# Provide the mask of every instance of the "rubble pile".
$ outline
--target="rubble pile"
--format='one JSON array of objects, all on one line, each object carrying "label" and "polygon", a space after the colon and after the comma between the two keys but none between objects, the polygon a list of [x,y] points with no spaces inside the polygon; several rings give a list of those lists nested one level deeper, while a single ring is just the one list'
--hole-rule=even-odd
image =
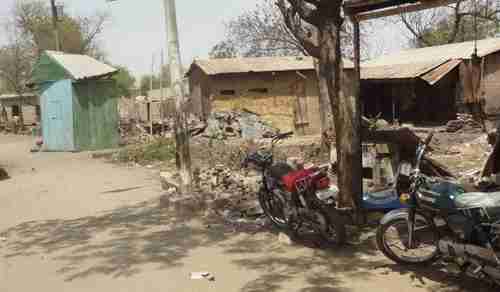
[{"label": "rubble pile", "polygon": [[473,116],[469,114],[459,113],[456,120],[452,120],[447,123],[446,127],[446,131],[452,133],[456,132],[463,129],[477,129],[482,127],[480,123],[475,120],[474,120]]},{"label": "rubble pile", "polygon": [[257,193],[259,188],[260,178],[258,175],[250,176],[246,176],[240,173],[231,170],[223,165],[218,165],[212,168],[207,168],[200,170],[196,184],[200,191],[212,193],[215,195],[216,207],[220,209],[237,211],[247,216],[255,216],[262,213],[257,200]]},{"label": "rubble pile", "polygon": [[[260,178],[257,174],[251,175],[235,172],[221,164],[211,168],[209,167],[198,169],[194,172],[194,184],[198,193],[211,194],[213,199],[213,203],[212,208],[222,212],[229,211],[233,217],[235,213],[242,217],[253,217],[261,215],[262,211],[257,200],[257,193],[259,189],[260,182]],[[173,194],[177,192],[179,184],[179,175],[166,172],[160,174],[162,186],[169,193]]]},{"label": "rubble pile", "polygon": [[233,111],[231,112],[215,112],[211,114],[207,122],[207,126],[203,134],[204,137],[219,139],[236,138],[252,139],[267,138],[271,137],[277,133],[277,130],[263,121],[257,114],[246,111],[238,112]]},{"label": "rubble pile", "polygon": [[[191,136],[198,136],[212,139],[223,140],[234,138],[254,139],[269,138],[276,134],[278,130],[264,122],[259,115],[246,111],[237,112],[236,111],[226,112],[215,112],[210,115],[206,122],[192,115],[188,119],[188,126]],[[151,124],[130,119],[122,119],[120,122],[120,133],[122,144],[126,145],[131,144],[142,144],[150,142],[154,138],[169,136],[173,136],[174,126],[174,122],[173,118],[169,118],[162,122],[155,122]]]}]

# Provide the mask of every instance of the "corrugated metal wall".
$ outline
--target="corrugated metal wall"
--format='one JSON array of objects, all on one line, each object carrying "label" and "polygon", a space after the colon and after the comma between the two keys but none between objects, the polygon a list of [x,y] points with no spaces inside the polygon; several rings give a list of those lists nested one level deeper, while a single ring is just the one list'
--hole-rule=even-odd
[{"label": "corrugated metal wall", "polygon": [[59,80],[61,81],[46,83],[44,84],[41,96],[42,127],[42,131],[44,143],[44,150],[49,151],[75,151],[73,120],[72,85],[71,80]]},{"label": "corrugated metal wall", "polygon": [[74,117],[75,123],[75,139],[78,150],[95,150],[111,148],[118,146],[119,139],[118,126],[119,128],[118,113],[118,99],[114,94],[115,82],[110,80],[102,81],[91,80],[93,81],[79,82],[74,84],[75,92],[74,102],[75,106],[75,113]]}]

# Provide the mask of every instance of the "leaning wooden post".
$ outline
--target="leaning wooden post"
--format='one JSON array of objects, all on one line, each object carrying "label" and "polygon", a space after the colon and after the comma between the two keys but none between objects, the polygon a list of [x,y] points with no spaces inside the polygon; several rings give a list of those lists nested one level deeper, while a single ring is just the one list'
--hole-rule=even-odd
[{"label": "leaning wooden post", "polygon": [[189,134],[187,122],[187,99],[183,84],[183,71],[181,63],[180,48],[178,38],[178,33],[176,13],[175,0],[165,0],[165,12],[168,40],[168,47],[170,70],[171,86],[173,86],[177,98],[176,103],[175,122],[174,129],[175,133],[177,166],[181,177],[180,188],[180,193],[187,193],[191,191],[192,187],[192,182],[191,159],[189,144]]},{"label": "leaning wooden post", "polygon": [[[362,118],[363,114],[362,110],[361,91],[361,79],[360,56],[360,25],[358,20],[353,17],[351,17],[354,29],[353,41],[354,55],[354,68],[353,93],[354,101],[356,102],[355,107],[358,111],[359,121],[359,129],[361,132],[359,136],[360,149],[362,149]],[[358,194],[353,194],[353,199],[355,202],[356,214],[361,215],[363,214],[362,204],[363,188],[363,179],[361,178],[359,187],[360,193]],[[358,168],[362,170],[362,159],[361,157],[362,153],[360,152],[359,164]],[[357,221],[358,221],[362,218],[360,216]]]}]

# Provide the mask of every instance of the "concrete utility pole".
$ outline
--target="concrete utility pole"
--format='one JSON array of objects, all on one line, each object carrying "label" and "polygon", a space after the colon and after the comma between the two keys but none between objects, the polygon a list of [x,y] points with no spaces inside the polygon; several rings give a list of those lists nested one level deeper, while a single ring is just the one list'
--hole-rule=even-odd
[{"label": "concrete utility pole", "polygon": [[160,94],[161,92],[160,99],[160,109],[161,129],[161,135],[163,135],[165,131],[165,113],[164,109],[165,103],[164,82],[164,52],[162,48],[161,52],[161,56],[160,75]]},{"label": "concrete utility pole", "polygon": [[56,51],[60,51],[61,50],[60,46],[60,42],[58,26],[58,14],[57,7],[55,3],[55,0],[51,0],[51,7],[52,15],[53,29],[55,41],[55,49]]},{"label": "concrete utility pole", "polygon": [[191,158],[189,146],[189,134],[187,122],[187,116],[186,109],[187,99],[183,84],[183,71],[181,61],[176,12],[175,0],[164,0],[165,15],[167,32],[168,48],[170,71],[170,83],[173,87],[177,97],[176,104],[175,123],[176,157],[177,167],[180,173],[181,178],[180,189],[180,193],[187,193],[191,191],[192,181],[191,162]]},{"label": "concrete utility pole", "polygon": [[[152,97],[151,95],[150,97],[148,93],[148,101],[147,105],[148,113],[148,120],[150,124],[150,135],[153,136],[153,128],[152,109]],[[151,67],[150,90],[150,94],[154,93],[153,92],[153,86],[154,72],[155,56],[153,52],[152,56]]]}]

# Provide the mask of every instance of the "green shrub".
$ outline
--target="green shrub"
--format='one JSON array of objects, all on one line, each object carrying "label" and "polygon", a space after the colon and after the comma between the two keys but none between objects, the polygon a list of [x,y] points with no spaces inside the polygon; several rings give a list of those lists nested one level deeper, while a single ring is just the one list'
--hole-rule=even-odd
[{"label": "green shrub", "polygon": [[117,160],[121,162],[133,162],[141,164],[145,162],[162,161],[167,161],[175,158],[176,149],[175,148],[175,144],[172,139],[168,139],[162,138],[163,139],[158,139],[150,143],[139,145],[131,145],[126,147],[119,151],[117,156]]}]

